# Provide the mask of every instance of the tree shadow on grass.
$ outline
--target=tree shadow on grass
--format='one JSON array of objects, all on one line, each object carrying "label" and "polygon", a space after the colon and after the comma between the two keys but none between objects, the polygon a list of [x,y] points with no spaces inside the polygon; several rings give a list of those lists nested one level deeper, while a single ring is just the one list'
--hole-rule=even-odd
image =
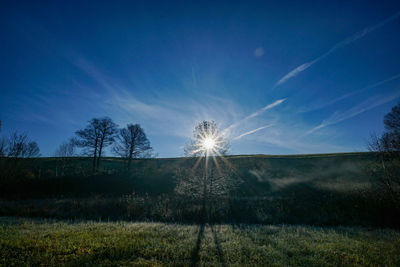
[{"label": "tree shadow on grass", "polygon": [[224,254],[221,247],[217,232],[214,225],[210,224],[212,225],[210,225],[213,236],[214,242],[217,252],[217,253],[221,266],[227,266]]},{"label": "tree shadow on grass", "polygon": [[[196,244],[192,252],[191,257],[191,266],[199,266],[200,260],[200,258],[199,253],[202,240],[204,236],[205,223],[202,223],[199,227],[199,229]],[[214,243],[217,253],[220,266],[227,266],[224,254],[221,247],[220,242],[216,228],[212,223],[210,226],[213,237]]]},{"label": "tree shadow on grass", "polygon": [[203,222],[199,227],[199,229],[196,244],[192,252],[191,257],[191,266],[198,266],[200,258],[199,255],[200,248],[202,239],[203,239],[204,233],[205,224]]}]

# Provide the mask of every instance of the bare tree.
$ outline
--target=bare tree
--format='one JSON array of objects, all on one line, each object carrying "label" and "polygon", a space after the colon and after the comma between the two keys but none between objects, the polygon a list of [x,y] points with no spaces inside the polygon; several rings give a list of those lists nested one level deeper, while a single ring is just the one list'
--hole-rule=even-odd
[{"label": "bare tree", "polygon": [[[219,129],[217,125],[214,121],[203,121],[195,127],[192,138],[184,150],[186,156],[197,158],[192,159],[193,166],[188,168],[183,167],[177,170],[176,177],[178,179],[175,191],[177,194],[196,200],[202,201],[202,206],[203,216],[208,217],[212,208],[212,203],[219,199],[227,197],[233,188],[237,185],[239,180],[234,178],[234,171],[232,166],[224,156],[228,151],[229,143]],[[207,213],[207,206],[209,212]]]},{"label": "bare tree", "polygon": [[[190,157],[197,156],[226,155],[229,149],[229,143],[225,136],[220,130],[217,124],[213,121],[208,121],[204,120],[196,125],[191,139],[184,149],[185,156]],[[206,146],[212,146],[212,149],[207,149]]]},{"label": "bare tree", "polygon": [[[8,148],[7,143],[8,145],[8,141],[7,137],[3,136],[1,136],[0,139],[0,179],[2,178],[5,167],[5,158],[8,152]],[[2,124],[0,119],[0,133],[2,129]]]},{"label": "bare tree", "polygon": [[94,118],[95,119],[90,120],[88,125],[87,125],[85,129],[76,131],[77,139],[77,143],[76,141],[77,146],[84,148],[83,153],[88,155],[92,154],[93,156],[93,161],[92,165],[93,173],[96,169],[97,157],[100,135],[98,127],[98,119]]},{"label": "bare tree", "polygon": [[373,134],[368,147],[370,151],[376,152],[377,157],[377,161],[370,166],[372,172],[382,186],[384,190],[393,200],[399,209],[400,207],[400,102],[384,117],[385,132],[379,137]]},{"label": "bare tree", "polygon": [[97,168],[99,168],[100,164],[100,160],[102,155],[103,149],[113,143],[115,139],[115,135],[117,131],[117,124],[114,123],[110,118],[106,117],[99,119],[100,140],[99,145],[99,146],[97,162]]},{"label": "bare tree", "polygon": [[40,150],[36,142],[34,141],[29,140],[27,134],[23,133],[19,134],[18,132],[13,132],[10,136],[8,140],[8,151],[7,156],[13,158],[23,158],[38,157],[40,154]]},{"label": "bare tree", "polygon": [[114,145],[113,149],[116,154],[127,159],[127,166],[129,170],[130,168],[132,159],[136,158],[147,157],[151,156],[152,148],[150,145],[150,141],[148,140],[144,131],[139,124],[129,124],[124,128],[120,129],[116,138],[117,142]]},{"label": "bare tree", "polygon": [[7,137],[3,136],[1,137],[0,138],[0,157],[5,157],[8,153],[8,141]]},{"label": "bare tree", "polygon": [[234,189],[238,184],[239,180],[234,178],[234,171],[232,166],[221,161],[216,164],[214,160],[210,160],[204,165],[204,160],[196,166],[196,162],[193,162],[195,166],[189,167],[185,166],[185,167],[178,168],[175,175],[178,180],[178,183],[175,189],[175,193],[191,200],[205,200],[205,202],[212,200],[216,200],[224,197],[228,197],[232,189]]},{"label": "bare tree", "polygon": [[1,179],[8,179],[16,177],[23,174],[26,169],[26,164],[29,162],[18,160],[21,158],[32,158],[40,156],[40,151],[38,146],[36,142],[29,139],[26,133],[19,133],[15,130],[7,139],[6,137],[2,138],[0,146],[3,146],[2,151],[3,157],[1,162],[0,175]]},{"label": "bare tree", "polygon": [[[76,154],[76,140],[72,138],[71,139],[62,143],[55,152],[55,156],[58,157],[61,175],[64,175],[66,171],[70,165],[71,161],[71,157],[75,156]],[[56,177],[58,173],[56,170]]]},{"label": "bare tree", "polygon": [[71,157],[75,156],[76,152],[76,141],[73,139],[69,139],[71,140],[66,141],[61,144],[60,145],[57,150],[56,150],[54,155],[57,157]]},{"label": "bare tree", "polygon": [[389,132],[391,132],[400,133],[400,102],[396,105],[395,105],[389,113],[385,115],[384,120],[385,129]]},{"label": "bare tree", "polygon": [[93,155],[93,171],[98,170],[100,164],[100,160],[103,152],[103,149],[108,146],[114,142],[115,134],[117,129],[117,125],[108,117],[104,117],[102,118],[93,118],[86,127],[85,129],[77,131],[76,134],[78,138],[76,144],[79,146],[84,148],[84,153],[91,154]]}]

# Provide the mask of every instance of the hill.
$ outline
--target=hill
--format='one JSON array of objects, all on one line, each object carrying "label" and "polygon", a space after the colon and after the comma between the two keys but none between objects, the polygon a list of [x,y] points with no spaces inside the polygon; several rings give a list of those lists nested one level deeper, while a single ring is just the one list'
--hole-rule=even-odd
[{"label": "hill", "polygon": [[[221,168],[234,168],[235,177],[240,183],[228,199],[222,199],[212,204],[212,220],[222,222],[233,222],[278,223],[328,225],[365,225],[396,226],[399,219],[394,205],[385,195],[381,194],[376,182],[368,171],[368,164],[374,160],[374,153],[340,153],[332,154],[277,156],[267,155],[242,155],[219,158]],[[176,170],[180,168],[192,168],[199,159],[191,158],[142,159],[134,161],[132,169],[127,172],[122,158],[104,158],[101,164],[102,172],[95,175],[90,174],[91,158],[44,158],[21,160],[26,171],[24,177],[3,181],[0,190],[0,195],[3,199],[0,208],[0,215],[35,216],[64,218],[115,219],[155,220],[164,221],[192,222],[199,220],[199,204],[187,199],[178,198],[174,193]]]},{"label": "hill", "polygon": [[[229,156],[225,157],[225,162],[219,159],[221,167],[232,166],[242,183],[240,190],[241,194],[248,197],[284,193],[288,188],[301,186],[312,187],[325,190],[330,190],[343,192],[356,190],[370,187],[372,178],[367,171],[367,164],[375,158],[373,153],[338,153],[336,154],[294,155],[281,156],[267,155],[249,155]],[[154,195],[173,192],[175,171],[178,168],[190,168],[195,165],[197,158],[177,158],[139,159],[135,160],[130,171],[125,171],[123,159],[119,158],[105,157],[101,163],[102,173],[95,178],[101,181],[106,176],[112,176],[115,181],[124,179],[122,191],[113,186],[113,190],[105,191],[98,190],[97,186],[85,188],[84,193],[116,194],[138,192]],[[56,178],[61,181],[63,177],[73,178],[81,180],[90,175],[91,158],[78,157],[69,159],[51,158],[44,158],[21,160],[26,162],[30,180],[44,180]],[[62,164],[67,165],[62,172]],[[63,188],[67,191],[62,194],[68,194],[68,188]],[[35,197],[32,191],[31,197]],[[63,164],[63,160],[68,162]],[[53,190],[55,195],[57,190]]]}]

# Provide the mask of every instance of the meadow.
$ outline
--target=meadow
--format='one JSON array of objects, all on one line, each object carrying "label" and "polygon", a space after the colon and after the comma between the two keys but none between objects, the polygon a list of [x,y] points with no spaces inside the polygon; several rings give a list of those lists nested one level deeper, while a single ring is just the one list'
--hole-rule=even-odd
[{"label": "meadow", "polygon": [[400,233],[394,230],[353,227],[324,227],[277,225],[218,224],[192,225],[157,223],[110,222],[45,220],[8,217],[0,217],[0,247],[1,251],[0,262],[1,266],[111,266],[262,266],[400,266]]}]

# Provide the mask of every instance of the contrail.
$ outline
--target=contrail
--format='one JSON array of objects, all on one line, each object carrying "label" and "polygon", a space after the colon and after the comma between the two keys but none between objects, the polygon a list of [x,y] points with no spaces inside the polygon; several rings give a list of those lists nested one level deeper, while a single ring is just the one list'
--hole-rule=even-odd
[{"label": "contrail", "polygon": [[400,78],[400,73],[384,80],[380,81],[368,86],[350,93],[344,95],[336,99],[335,98],[335,103],[336,102],[343,99],[347,98],[351,96],[359,93],[372,88],[377,87],[388,82],[395,80],[399,78]]},{"label": "contrail", "polygon": [[284,99],[280,99],[266,106],[251,114],[239,121],[231,125],[222,131],[224,133],[228,132],[228,131],[242,123],[247,120],[257,116],[264,112],[265,111],[273,108],[284,102],[286,99],[285,97]]},{"label": "contrail", "polygon": [[395,99],[400,97],[400,93],[396,93],[389,96],[382,98],[382,97],[377,99],[376,97],[372,97],[346,111],[342,112],[336,112],[330,117],[324,120],[320,124],[309,131],[303,135],[303,137],[312,133],[320,129],[340,122],[351,118],[362,113],[378,106],[382,105]]},{"label": "contrail", "polygon": [[237,140],[247,135],[249,135],[254,133],[260,130],[273,126],[271,123],[270,125],[266,125],[250,131],[244,133],[232,139],[233,140]]},{"label": "contrail", "polygon": [[307,69],[314,64],[323,59],[338,49],[343,47],[363,37],[369,33],[372,32],[390,22],[396,19],[400,16],[400,12],[397,13],[386,19],[372,26],[365,28],[351,36],[348,37],[335,45],[325,53],[311,61],[303,64],[297,67],[291,71],[279,80],[273,87],[274,88],[284,83],[288,80],[296,76],[300,73]]},{"label": "contrail", "polygon": [[263,112],[269,109],[273,108],[278,105],[282,103],[287,99],[285,97],[284,99],[280,99],[271,104],[270,104],[259,110],[251,114],[245,118],[243,119],[246,120],[247,120],[251,118],[255,117],[259,115]]},{"label": "contrail", "polygon": [[334,104],[337,102],[352,96],[356,94],[360,93],[369,89],[374,88],[386,83],[397,79],[400,78],[400,73],[381,81],[377,82],[373,84],[357,90],[343,95],[336,98],[324,104],[312,107],[305,111],[306,112],[312,111],[313,110],[317,110]]}]

